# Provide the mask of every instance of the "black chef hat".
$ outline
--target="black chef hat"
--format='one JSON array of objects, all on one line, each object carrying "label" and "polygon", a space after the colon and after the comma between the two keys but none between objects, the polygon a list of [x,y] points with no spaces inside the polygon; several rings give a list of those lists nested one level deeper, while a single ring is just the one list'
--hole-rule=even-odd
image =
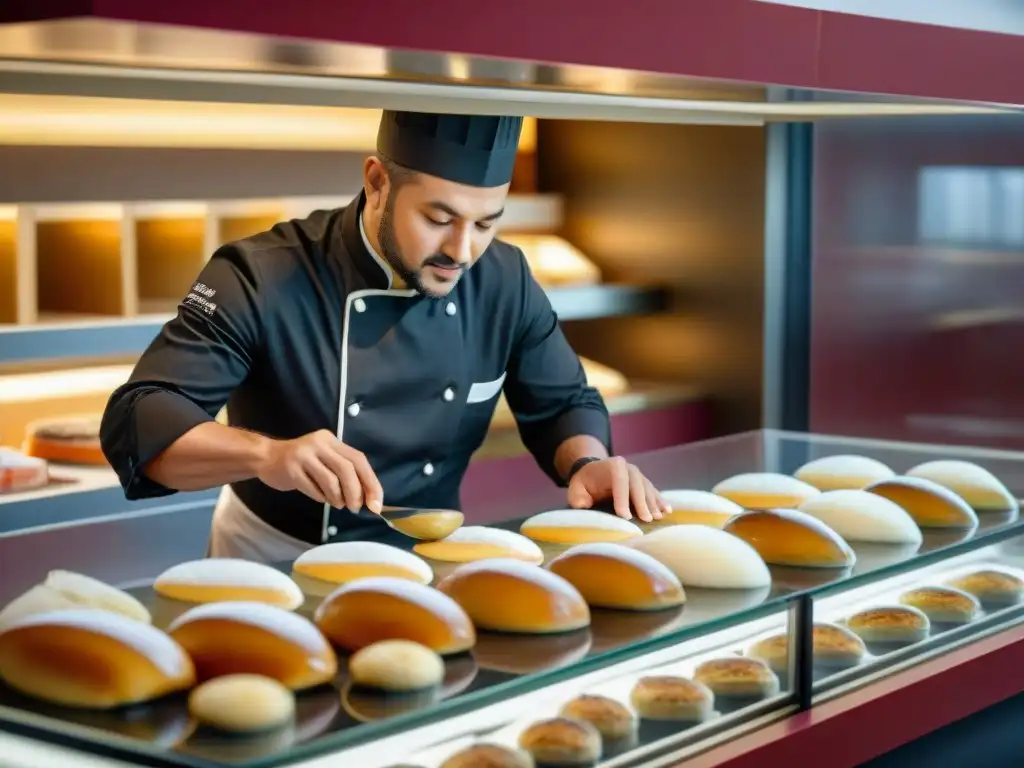
[{"label": "black chef hat", "polygon": [[385,110],[379,127],[377,148],[380,153],[394,162],[409,169],[458,183],[479,187],[498,187],[510,182],[514,167],[523,117],[437,114]]}]

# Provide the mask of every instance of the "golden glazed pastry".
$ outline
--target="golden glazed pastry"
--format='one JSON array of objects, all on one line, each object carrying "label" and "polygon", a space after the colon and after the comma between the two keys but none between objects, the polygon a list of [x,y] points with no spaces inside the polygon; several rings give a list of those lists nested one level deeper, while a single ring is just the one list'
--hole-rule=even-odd
[{"label": "golden glazed pastry", "polygon": [[760,554],[742,539],[724,531],[701,525],[678,525],[657,530],[641,538],[628,542],[628,546],[653,557],[670,569],[684,586],[726,589],[750,589],[766,587],[771,583],[770,573]]},{"label": "golden glazed pastry", "polygon": [[188,689],[195,683],[195,672],[189,656],[170,636],[152,626],[112,612],[87,609],[69,609],[29,615],[0,629],[0,678],[9,686],[27,695],[60,705],[96,709],[104,709],[145,702],[171,693]]},{"label": "golden glazed pastry", "polygon": [[200,724],[230,733],[253,733],[279,728],[294,720],[296,704],[293,692],[276,680],[258,675],[234,674],[213,679],[201,684],[190,693],[188,701],[189,712]]},{"label": "golden glazed pastry", "polygon": [[1000,480],[988,470],[972,462],[953,460],[937,460],[919,464],[907,472],[907,476],[929,480],[953,491],[975,510],[981,512],[1006,512],[1018,510],[1018,501]]},{"label": "golden glazed pastry", "polygon": [[179,564],[168,569],[158,576],[153,586],[154,591],[163,597],[189,603],[210,603],[224,601],[252,601],[266,603],[292,611],[302,605],[304,597],[298,586],[285,574],[267,565],[241,559],[227,558],[209,558]]},{"label": "golden glazed pastry", "polygon": [[495,744],[482,743],[474,745],[460,751],[447,758],[438,768],[534,768],[535,764],[529,753]]},{"label": "golden glazed pastry", "polygon": [[405,639],[419,643],[442,655],[459,653],[470,649],[476,641],[475,629],[465,610],[456,602],[438,590],[412,581],[390,577],[367,577],[341,586],[325,599],[315,612],[315,623],[324,635],[337,646],[352,652],[379,641],[393,639]]},{"label": "golden glazed pastry", "polygon": [[921,610],[908,606],[884,606],[860,611],[848,617],[845,625],[867,643],[911,644],[919,642],[927,638],[930,631],[930,620]]},{"label": "golden glazed pastry", "polygon": [[[816,623],[813,628],[813,660],[815,664],[830,668],[845,668],[855,666],[863,660],[866,650],[863,640],[850,630],[837,625],[825,623]],[[788,636],[785,632],[761,640],[751,646],[747,652],[748,656],[764,661],[775,672],[781,674],[788,670],[789,660]]]},{"label": "golden glazed pastry", "polygon": [[895,472],[885,464],[869,457],[856,455],[833,455],[812,460],[800,467],[794,474],[796,478],[822,491],[851,490],[861,490],[872,484],[895,477]]},{"label": "golden glazed pastry", "polygon": [[948,489],[929,480],[915,477],[900,476],[869,486],[866,490],[890,500],[905,510],[921,528],[945,528],[972,529],[977,526],[978,520],[974,511],[962,498]]},{"label": "golden glazed pastry", "polygon": [[948,586],[961,590],[977,598],[985,608],[996,609],[1018,604],[1024,599],[1024,580],[1012,574],[997,570],[986,569],[970,573],[947,581]]},{"label": "golden glazed pastry", "polygon": [[898,505],[880,495],[860,490],[837,490],[825,492],[800,506],[799,511],[816,518],[824,523],[847,541],[854,541],[893,544],[920,544],[922,540],[921,530],[910,515]]},{"label": "golden glazed pastry", "polygon": [[724,497],[747,509],[795,508],[820,493],[816,488],[792,476],[769,472],[756,472],[736,475],[720,482],[712,489],[714,493]]},{"label": "golden glazed pastry", "polygon": [[534,723],[521,733],[518,742],[520,748],[532,755],[535,762],[547,766],[591,766],[600,759],[602,750],[601,736],[597,729],[589,722],[562,717],[558,717]]},{"label": "golden glazed pastry", "polygon": [[435,651],[420,644],[406,640],[395,639],[381,641],[364,647],[351,656],[349,663],[349,678],[354,685],[389,692],[406,692],[417,691],[439,686],[445,678],[445,666],[443,660]]},{"label": "golden glazed pastry", "polygon": [[185,612],[170,625],[168,632],[189,654],[195,665],[198,678],[204,680],[231,674],[253,674],[274,679],[293,690],[300,690],[329,682],[337,672],[337,658],[331,646],[315,626],[306,618],[278,607],[251,601],[226,601],[197,606]]},{"label": "golden glazed pastry", "polygon": [[659,610],[681,605],[685,600],[685,593],[678,579],[671,570],[653,557],[640,551],[611,543],[590,543],[576,546],[554,559],[547,568],[573,585],[591,607],[640,611]]},{"label": "golden glazed pastry", "polygon": [[81,574],[55,569],[49,573],[45,581],[27,591],[7,605],[0,613],[0,628],[7,624],[25,616],[59,609],[90,609],[110,611],[144,623],[152,623],[151,615],[144,605],[131,595],[103,582]]},{"label": "golden glazed pastry", "polygon": [[403,509],[400,514],[391,514],[386,507],[380,514],[391,527],[411,538],[429,542],[444,539],[456,531],[463,523],[465,519],[463,513],[453,510],[436,509],[426,510],[420,510],[415,514],[405,514]]},{"label": "golden glazed pastry", "polygon": [[574,545],[593,542],[618,542],[642,536],[643,532],[637,525],[612,514],[591,510],[564,509],[544,512],[529,518],[521,524],[520,533],[535,541],[561,545]]},{"label": "golden glazed pastry", "polygon": [[433,579],[433,572],[429,565],[417,556],[393,546],[372,542],[351,541],[326,544],[315,547],[302,554],[293,564],[293,572],[307,577],[335,584],[346,583],[355,579],[374,576],[385,576],[407,579],[428,585]]},{"label": "golden glazed pastry", "polygon": [[26,434],[23,449],[26,455],[52,462],[100,466],[106,466],[108,463],[102,451],[99,436],[101,415],[97,414],[39,420],[28,425],[25,430]]},{"label": "golden glazed pastry", "polygon": [[980,602],[973,596],[955,588],[934,586],[917,588],[903,593],[899,599],[899,603],[918,609],[924,613],[932,623],[955,624],[968,624],[976,618],[980,609]]},{"label": "golden glazed pastry", "polygon": [[665,525],[678,525],[683,524],[704,525],[721,529],[731,517],[743,511],[743,507],[724,497],[710,492],[698,490],[669,490],[661,492],[662,498],[672,507],[671,512],[663,516],[661,523]]},{"label": "golden glazed pastry", "polygon": [[709,688],[716,697],[763,698],[777,694],[779,690],[779,682],[777,676],[764,662],[754,658],[732,657],[711,660],[701,663],[695,670],[694,679]]},{"label": "golden glazed pastry", "polygon": [[823,568],[837,567],[842,568],[853,566],[856,560],[855,554],[848,544],[834,531],[819,520],[807,514],[794,510],[775,509],[771,510],[752,510],[735,517],[726,526],[725,531],[747,542],[758,552],[765,562],[774,565]]},{"label": "golden glazed pastry", "polygon": [[587,603],[577,589],[564,578],[540,567],[509,558],[495,558],[462,565],[438,584],[438,590],[454,599],[467,613],[476,627],[481,630],[528,634],[544,634],[573,631],[590,625],[590,613]]},{"label": "golden glazed pastry", "polygon": [[714,694],[706,685],[684,677],[660,675],[641,677],[632,689],[630,697],[631,704],[642,718],[652,720],[691,722],[702,722],[710,718],[714,710]]},{"label": "golden glazed pastry", "polygon": [[596,728],[603,739],[614,741],[630,738],[637,731],[637,719],[629,708],[614,699],[604,696],[587,694],[583,694],[567,702],[560,710],[559,716],[589,723]]},{"label": "golden glazed pastry", "polygon": [[424,557],[438,561],[447,562],[465,563],[492,558],[513,558],[537,564],[543,562],[544,556],[537,544],[521,534],[501,529],[479,526],[467,526],[456,531],[446,538],[439,541],[417,543],[413,548],[416,553]]}]

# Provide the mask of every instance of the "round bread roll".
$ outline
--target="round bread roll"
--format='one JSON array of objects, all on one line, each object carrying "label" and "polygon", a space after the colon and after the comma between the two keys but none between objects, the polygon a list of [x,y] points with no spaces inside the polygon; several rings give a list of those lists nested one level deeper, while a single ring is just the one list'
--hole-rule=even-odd
[{"label": "round bread roll", "polygon": [[921,610],[907,606],[884,606],[860,611],[850,616],[845,622],[849,629],[867,643],[912,644],[922,641],[927,638],[930,631],[930,620]]},{"label": "round bread roll", "polygon": [[685,593],[676,575],[666,566],[650,555],[640,551],[611,543],[591,543],[576,546],[551,561],[547,566],[550,571],[565,579],[575,587],[591,607],[626,610],[659,610],[679,606],[685,601]]},{"label": "round bread roll", "polygon": [[251,601],[226,601],[197,606],[185,612],[170,625],[168,632],[189,654],[195,665],[197,676],[201,681],[230,674],[252,674],[274,679],[293,690],[301,690],[329,682],[337,672],[337,658],[329,643],[312,623],[304,617],[275,606]]},{"label": "round bread roll", "polygon": [[[850,630],[837,625],[825,623],[815,623],[812,634],[813,640],[812,651],[814,663],[822,667],[838,669],[856,666],[863,660],[866,650],[863,640]],[[781,674],[789,668],[789,656],[788,635],[784,632],[761,640],[751,646],[747,652],[747,656],[764,661],[775,672]]]},{"label": "round bread roll", "polygon": [[188,701],[189,713],[202,725],[233,733],[253,733],[281,727],[293,721],[295,713],[295,701],[293,692],[276,680],[254,674],[233,674],[216,678],[201,684],[190,693]]},{"label": "round bread roll", "polygon": [[535,764],[533,759],[528,753],[495,744],[480,743],[466,748],[452,755],[443,762],[439,768],[534,768]]},{"label": "round bread roll", "polygon": [[894,477],[896,473],[885,464],[872,458],[858,455],[833,455],[812,460],[800,467],[794,474],[796,478],[822,491],[851,490],[860,490],[872,484]]},{"label": "round bread roll", "polygon": [[980,603],[974,596],[960,590],[949,587],[932,586],[913,589],[902,594],[898,600],[901,604],[915,608],[924,613],[932,623],[963,625],[969,623],[976,618],[980,610]]},{"label": "round bread roll", "polygon": [[637,731],[637,720],[629,708],[614,699],[604,696],[588,694],[583,694],[567,702],[560,710],[560,716],[589,723],[597,730],[603,739],[614,741],[630,738]]},{"label": "round bread roll", "polygon": [[540,548],[532,541],[523,535],[510,531],[482,526],[467,526],[456,531],[446,538],[439,541],[417,543],[413,549],[418,555],[438,561],[446,562],[467,563],[492,558],[512,558],[538,564],[543,562],[544,556]]},{"label": "round bread roll", "polygon": [[548,511],[532,516],[521,524],[520,533],[535,541],[561,545],[573,545],[594,542],[617,542],[642,536],[644,532],[635,524],[609,513],[583,509],[564,509]]},{"label": "round bread roll", "polygon": [[796,508],[820,493],[816,488],[792,476],[769,472],[755,472],[735,475],[719,483],[712,489],[714,493],[724,497],[747,509]]},{"label": "round bread roll", "polygon": [[937,460],[919,464],[908,471],[906,476],[926,479],[947,488],[962,498],[970,506],[978,512],[1009,512],[1018,510],[1018,501],[1000,480],[988,470],[971,462],[955,460]]},{"label": "round bread roll", "polygon": [[520,748],[532,755],[535,762],[547,766],[591,766],[601,758],[602,744],[601,735],[590,722],[561,717],[536,722],[521,733],[518,742]]},{"label": "round bread roll", "polygon": [[977,526],[978,520],[974,511],[962,498],[948,489],[929,480],[916,477],[899,476],[867,487],[867,491],[883,497],[903,508],[921,528],[941,528],[972,529]]},{"label": "round bread roll", "polygon": [[433,579],[433,572],[429,565],[416,555],[393,546],[374,542],[351,541],[325,544],[306,551],[293,563],[293,572],[307,577],[335,584],[346,583],[358,578],[381,576],[402,578],[428,585]]},{"label": "round bread roll", "polygon": [[737,657],[710,660],[702,663],[695,670],[694,679],[709,688],[716,697],[761,698],[772,696],[779,692],[779,680],[773,671],[763,662],[757,659]]},{"label": "round bread roll", "polygon": [[724,497],[710,492],[698,490],[670,490],[661,492],[662,498],[672,507],[671,512],[663,516],[661,523],[665,525],[689,524],[698,525],[705,525],[716,528],[721,528],[733,516],[743,511],[743,507]]},{"label": "round bread roll", "polygon": [[51,462],[103,466],[109,465],[103,453],[99,437],[101,417],[98,413],[41,420],[28,424],[25,430],[24,454]]},{"label": "round bread roll", "polygon": [[847,541],[852,541],[897,544],[920,544],[923,539],[920,529],[911,516],[895,503],[879,495],[860,490],[838,490],[825,492],[801,505],[798,510],[820,520]]},{"label": "round bread roll", "polygon": [[726,589],[753,589],[771,585],[771,576],[765,562],[755,549],[742,539],[720,530],[700,525],[679,525],[661,529],[627,543],[630,547],[653,557],[668,567],[684,586]]},{"label": "round bread roll", "polygon": [[961,590],[978,598],[983,606],[990,609],[997,609],[1018,604],[1024,599],[1024,581],[1017,576],[1002,571],[986,569],[968,574],[950,580],[946,583],[951,587]]},{"label": "round bread roll", "polygon": [[691,722],[702,722],[712,717],[714,706],[714,694],[706,685],[683,677],[673,676],[647,676],[639,679],[634,686],[630,695],[631,704],[643,719],[653,720]]},{"label": "round bread roll", "polygon": [[325,599],[315,613],[315,623],[327,638],[337,646],[352,652],[382,640],[403,639],[419,643],[442,655],[454,654],[469,650],[476,641],[475,629],[465,610],[450,597],[430,587],[407,580],[390,577],[367,577],[341,586]]},{"label": "round bread roll", "polygon": [[429,647],[407,640],[396,639],[377,642],[364,647],[351,656],[349,663],[349,677],[354,685],[390,692],[412,692],[439,686],[445,678],[445,665],[440,656]]},{"label": "round bread roll", "polygon": [[170,636],[152,626],[112,612],[87,609],[69,609],[29,615],[7,625],[0,633],[0,678],[9,686],[27,695],[60,705],[96,709],[104,709],[148,701],[170,693],[188,689],[195,683],[195,671],[190,657]]},{"label": "round bread roll", "polygon": [[54,570],[49,573],[45,581],[29,590],[8,604],[0,613],[0,628],[22,617],[54,610],[73,609],[86,609],[107,610],[144,623],[153,622],[150,613],[143,604],[130,594],[91,577],[63,570]]},{"label": "round bread roll", "polygon": [[153,588],[156,593],[166,598],[189,603],[210,603],[224,601],[252,601],[266,603],[292,611],[302,605],[304,598],[300,589],[287,575],[267,565],[242,559],[226,558],[209,558],[178,564],[168,569],[155,579]]},{"label": "round bread roll", "polygon": [[749,543],[760,555],[766,563],[774,565],[822,568],[844,568],[853,566],[857,556],[847,543],[831,528],[814,517],[796,510],[776,509],[772,510],[750,510],[732,519],[723,530]]},{"label": "round bread roll", "polygon": [[571,631],[589,626],[590,616],[588,605],[578,590],[564,578],[540,567],[509,558],[493,558],[463,565],[438,583],[438,590],[454,599],[464,609],[479,630],[527,634],[545,634]]}]

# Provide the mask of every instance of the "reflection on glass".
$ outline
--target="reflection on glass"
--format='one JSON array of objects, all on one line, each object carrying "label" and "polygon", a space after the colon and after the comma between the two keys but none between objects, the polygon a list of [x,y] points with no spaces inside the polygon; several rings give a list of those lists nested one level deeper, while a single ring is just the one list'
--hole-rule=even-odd
[{"label": "reflection on glass", "polygon": [[1024,168],[990,167],[927,166],[920,169],[918,175],[918,237],[922,242],[949,245],[1013,248],[1024,247]]}]

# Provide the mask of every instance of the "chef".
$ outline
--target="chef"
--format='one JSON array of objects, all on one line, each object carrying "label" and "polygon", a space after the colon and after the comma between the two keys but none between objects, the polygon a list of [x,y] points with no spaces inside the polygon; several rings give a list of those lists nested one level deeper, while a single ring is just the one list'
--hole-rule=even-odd
[{"label": "chef", "polygon": [[[383,505],[458,509],[460,484],[474,451],[481,445],[502,391],[515,415],[524,444],[553,481],[567,487],[568,504],[579,509],[609,502],[619,516],[651,520],[669,509],[638,468],[611,454],[609,414],[564,336],[548,299],[531,274],[521,250],[493,238],[504,212],[523,119],[385,111],[380,124],[376,155],[365,160],[362,193],[344,209],[317,212],[217,249],[168,323],[140,358],[128,382],[111,395],[101,426],[102,447],[130,500],[223,486],[214,514],[209,553],[266,562],[291,560],[312,546],[338,540],[388,540],[390,529],[377,514]],[[214,420],[226,403],[230,426]]]}]

